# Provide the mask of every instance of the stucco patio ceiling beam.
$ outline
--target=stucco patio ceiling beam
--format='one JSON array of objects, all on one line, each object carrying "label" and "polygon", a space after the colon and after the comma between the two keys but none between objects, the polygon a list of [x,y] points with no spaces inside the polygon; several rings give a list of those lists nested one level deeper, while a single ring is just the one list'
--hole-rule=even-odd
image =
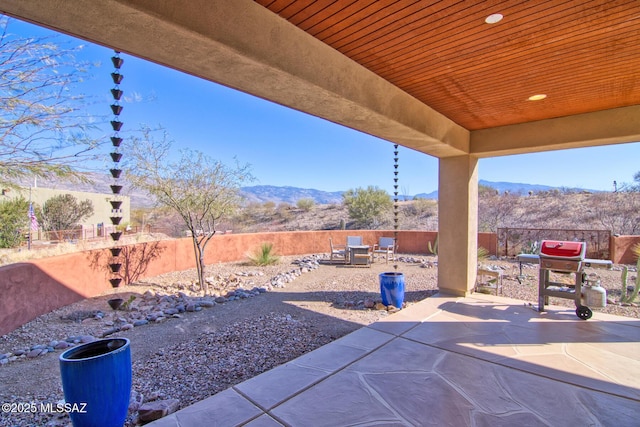
[{"label": "stucco patio ceiling beam", "polygon": [[471,155],[481,158],[555,150],[635,142],[640,141],[640,105],[631,106],[571,116],[479,130],[471,132]]},{"label": "stucco patio ceiling beam", "polygon": [[250,0],[193,0],[187,1],[129,0],[78,0],[72,1],[36,0],[3,0],[0,9],[4,13],[171,67],[367,133],[437,157],[446,157],[468,154],[469,132],[449,119],[290,23]]}]

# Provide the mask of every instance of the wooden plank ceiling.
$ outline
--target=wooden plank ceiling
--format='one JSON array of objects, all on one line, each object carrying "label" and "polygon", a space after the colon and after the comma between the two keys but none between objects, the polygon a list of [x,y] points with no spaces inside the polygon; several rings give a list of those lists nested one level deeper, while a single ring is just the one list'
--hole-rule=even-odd
[{"label": "wooden plank ceiling", "polygon": [[[260,4],[470,130],[475,130],[640,104],[640,0],[521,1],[413,0],[255,0]],[[505,17],[496,24],[485,24],[485,17],[498,13]],[[546,99],[530,102],[529,96],[545,93]]]}]

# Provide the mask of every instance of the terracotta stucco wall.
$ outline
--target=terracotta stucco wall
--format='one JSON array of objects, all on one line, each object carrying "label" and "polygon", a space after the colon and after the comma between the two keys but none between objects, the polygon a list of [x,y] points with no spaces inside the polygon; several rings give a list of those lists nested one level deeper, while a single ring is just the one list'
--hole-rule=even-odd
[{"label": "terracotta stucco wall", "polygon": [[[92,297],[110,289],[108,267],[111,253],[107,250],[96,250],[59,256],[0,267],[0,334],[4,334],[40,315],[88,297]],[[240,234],[217,235],[213,237],[206,249],[205,258],[206,265],[245,259],[247,254],[258,249],[262,243],[273,243],[275,253],[282,255],[329,253],[329,238],[338,243],[343,243],[350,234],[362,236],[365,244],[375,244],[381,236],[393,237],[394,231],[385,230],[338,230],[329,231]],[[195,267],[192,243],[188,237],[183,239],[124,246],[122,257],[124,266],[120,273],[128,274],[132,280],[159,275],[164,273],[189,269]],[[428,254],[428,242],[435,240],[437,233],[432,231],[400,231],[398,235],[399,253]],[[478,236],[479,245],[495,253],[495,234],[483,233]]]},{"label": "terracotta stucco wall", "polygon": [[640,243],[640,236],[630,236],[612,236],[610,244],[610,259],[616,264],[636,264],[636,256],[632,253],[631,248],[635,245]]}]

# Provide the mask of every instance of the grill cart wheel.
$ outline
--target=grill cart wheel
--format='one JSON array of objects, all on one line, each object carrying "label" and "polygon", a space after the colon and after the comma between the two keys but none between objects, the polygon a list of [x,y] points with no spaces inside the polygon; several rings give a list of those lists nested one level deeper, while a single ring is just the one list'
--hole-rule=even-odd
[{"label": "grill cart wheel", "polygon": [[591,318],[593,313],[591,309],[585,306],[579,306],[576,310],[576,314],[579,318],[583,320],[587,320]]}]

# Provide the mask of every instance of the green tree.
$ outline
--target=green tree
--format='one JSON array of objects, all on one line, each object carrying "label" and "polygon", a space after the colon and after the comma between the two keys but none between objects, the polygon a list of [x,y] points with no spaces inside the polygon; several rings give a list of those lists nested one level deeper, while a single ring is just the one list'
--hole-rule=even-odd
[{"label": "green tree", "polygon": [[78,199],[70,194],[63,194],[53,197],[47,200],[42,207],[41,214],[41,225],[44,230],[58,233],[58,239],[64,238],[60,233],[66,231],[75,229],[79,223],[93,214],[94,210],[93,203],[89,200],[78,201]]},{"label": "green tree", "polygon": [[640,170],[633,175],[634,182],[630,185],[630,191],[636,192],[640,192]]},{"label": "green tree", "polygon": [[0,201],[0,248],[12,248],[20,246],[25,240],[25,232],[28,231],[29,223],[28,211],[29,203],[23,198],[15,198],[17,199],[4,200]]},{"label": "green tree", "polygon": [[301,209],[306,212],[309,212],[315,206],[315,202],[313,199],[309,198],[303,198],[298,200],[297,199],[296,206],[300,209]]},{"label": "green tree", "polygon": [[392,208],[393,204],[390,196],[386,191],[373,186],[369,186],[365,188],[350,189],[343,193],[343,204],[347,207],[350,217],[355,221],[358,226],[365,228],[375,228],[381,215]]},{"label": "green tree", "polygon": [[125,155],[127,159],[125,166],[128,178],[133,185],[144,190],[155,198],[157,204],[176,212],[183,221],[192,239],[197,271],[201,289],[207,291],[206,283],[204,279],[205,265],[205,248],[216,232],[216,222],[226,216],[230,216],[236,209],[241,201],[239,192],[241,183],[252,179],[248,165],[241,166],[237,164],[234,169],[197,151],[191,150],[183,150],[178,160],[173,160],[169,157],[171,144],[164,132],[162,139],[156,140],[151,129],[143,129],[142,136],[129,144]]},{"label": "green tree", "polygon": [[81,178],[73,167],[85,164],[87,159],[95,156],[96,141],[90,139],[86,132],[91,119],[80,114],[85,108],[86,100],[71,89],[82,80],[85,73],[85,65],[77,61],[74,56],[81,48],[64,48],[57,45],[52,38],[23,38],[10,33],[10,19],[0,17],[0,186],[13,186],[21,178],[56,176]]},{"label": "green tree", "polygon": [[490,196],[494,196],[498,194],[499,194],[498,190],[492,187],[482,184],[478,184],[478,195],[479,197]]}]

